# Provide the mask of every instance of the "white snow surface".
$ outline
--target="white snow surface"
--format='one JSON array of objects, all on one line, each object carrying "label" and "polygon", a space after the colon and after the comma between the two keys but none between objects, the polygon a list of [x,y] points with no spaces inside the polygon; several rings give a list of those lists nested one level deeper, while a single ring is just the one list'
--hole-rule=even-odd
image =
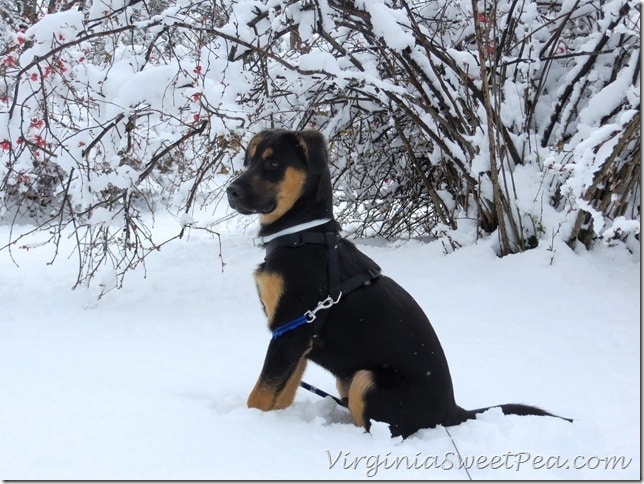
[{"label": "white snow surface", "polygon": [[[576,420],[573,424],[556,418],[505,416],[493,409],[459,426],[421,430],[407,439],[391,438],[386,424],[374,423],[371,434],[354,425],[345,409],[300,388],[292,408],[265,413],[247,408],[246,399],[258,376],[270,337],[250,275],[264,254],[252,245],[253,230],[232,223],[221,231],[225,267],[222,273],[218,242],[201,232],[167,246],[148,260],[146,277],[140,269],[126,278],[125,287],[97,300],[98,287],[70,291],[77,269],[67,240],[55,265],[47,265],[53,254],[47,247],[12,251],[18,268],[5,250],[0,256],[0,479],[151,479],[468,479],[542,479],[640,479],[640,265],[622,247],[573,252],[565,246],[545,247],[500,259],[493,254],[493,241],[483,241],[445,256],[439,243],[358,241],[358,246],[410,292],[424,308],[440,338],[449,361],[458,404],[468,409],[510,402],[533,404]],[[303,380],[334,393],[334,378],[311,363]],[[178,224],[161,221],[155,230],[171,232]],[[6,241],[8,229],[1,227],[0,236]]]}]

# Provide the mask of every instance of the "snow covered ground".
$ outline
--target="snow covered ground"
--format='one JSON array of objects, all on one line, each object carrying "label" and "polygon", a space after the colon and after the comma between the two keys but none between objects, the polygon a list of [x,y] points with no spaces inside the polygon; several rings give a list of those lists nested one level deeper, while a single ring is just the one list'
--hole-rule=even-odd
[{"label": "snow covered ground", "polygon": [[[445,256],[439,243],[362,241],[359,246],[414,295],[427,312],[444,346],[451,367],[457,401],[467,409],[507,402],[531,403],[577,420],[572,424],[552,418],[503,416],[494,410],[456,427],[423,430],[404,441],[389,436],[386,426],[375,424],[371,435],[352,425],[345,409],[301,389],[292,408],[266,413],[246,408],[245,401],[258,375],[269,338],[250,273],[264,255],[251,245],[252,234],[232,224],[222,232],[225,269],[222,273],[216,241],[199,232],[149,258],[147,278],[141,271],[128,276],[124,290],[114,291],[97,302],[97,289],[69,290],[75,278],[75,260],[61,258],[51,267],[49,248],[14,252],[18,269],[4,252],[0,253],[0,478],[9,479],[393,479],[499,479],[640,478],[640,261],[619,248],[573,252],[561,245],[553,254],[545,245],[523,254],[497,259],[487,241]],[[335,390],[333,378],[323,370],[309,365],[304,380],[328,391]],[[6,240],[8,228],[0,228],[0,240]]]}]

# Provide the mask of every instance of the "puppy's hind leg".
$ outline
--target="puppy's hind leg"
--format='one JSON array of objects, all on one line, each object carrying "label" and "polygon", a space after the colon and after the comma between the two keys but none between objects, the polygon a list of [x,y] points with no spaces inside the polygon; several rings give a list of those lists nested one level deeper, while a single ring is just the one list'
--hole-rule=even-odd
[{"label": "puppy's hind leg", "polygon": [[354,374],[349,388],[348,399],[348,406],[355,423],[369,431],[372,420],[389,424],[392,436],[401,436],[405,438],[414,433],[421,428],[432,427],[444,423],[448,420],[449,409],[454,410],[447,399],[431,399],[431,389],[417,380],[405,380],[393,377],[390,372],[359,370]]},{"label": "puppy's hind leg", "polygon": [[355,423],[369,431],[370,423],[366,413],[366,398],[368,393],[374,386],[374,376],[372,372],[367,370],[359,370],[352,378],[348,390],[348,406]]}]

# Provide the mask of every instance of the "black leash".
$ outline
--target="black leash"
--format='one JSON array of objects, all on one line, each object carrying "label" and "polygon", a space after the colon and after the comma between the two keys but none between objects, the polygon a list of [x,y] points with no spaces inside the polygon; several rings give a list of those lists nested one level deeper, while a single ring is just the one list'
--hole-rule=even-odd
[{"label": "black leash", "polygon": [[347,406],[342,400],[318,388],[303,381],[301,381],[300,384],[301,387],[315,394],[324,398],[329,397],[334,400],[337,404],[346,408]]}]

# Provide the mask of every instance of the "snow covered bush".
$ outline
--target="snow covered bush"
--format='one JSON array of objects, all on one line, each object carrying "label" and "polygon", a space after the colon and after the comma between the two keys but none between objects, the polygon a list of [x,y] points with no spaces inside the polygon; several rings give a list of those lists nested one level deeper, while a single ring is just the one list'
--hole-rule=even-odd
[{"label": "snow covered bush", "polygon": [[[183,227],[213,229],[214,223],[196,224],[191,215],[196,206],[215,207],[228,178],[240,168],[241,150],[252,134],[264,128],[320,129],[330,141],[339,218],[353,234],[392,237],[426,236],[444,238],[446,251],[494,234],[500,255],[524,250],[555,238],[590,246],[596,240],[639,245],[640,165],[640,5],[633,0],[475,1],[467,2],[399,0],[289,0],[149,1],[96,0],[81,8],[51,1],[45,14],[37,1],[30,3],[31,18],[8,3],[0,3],[5,25],[0,37],[0,215],[6,223],[29,221],[54,244],[68,229],[77,237],[79,283],[89,280],[102,266],[115,267],[117,286],[126,272],[167,241],[154,240],[145,215],[164,210],[175,214]],[[11,248],[20,240],[19,236],[0,245]]]}]

